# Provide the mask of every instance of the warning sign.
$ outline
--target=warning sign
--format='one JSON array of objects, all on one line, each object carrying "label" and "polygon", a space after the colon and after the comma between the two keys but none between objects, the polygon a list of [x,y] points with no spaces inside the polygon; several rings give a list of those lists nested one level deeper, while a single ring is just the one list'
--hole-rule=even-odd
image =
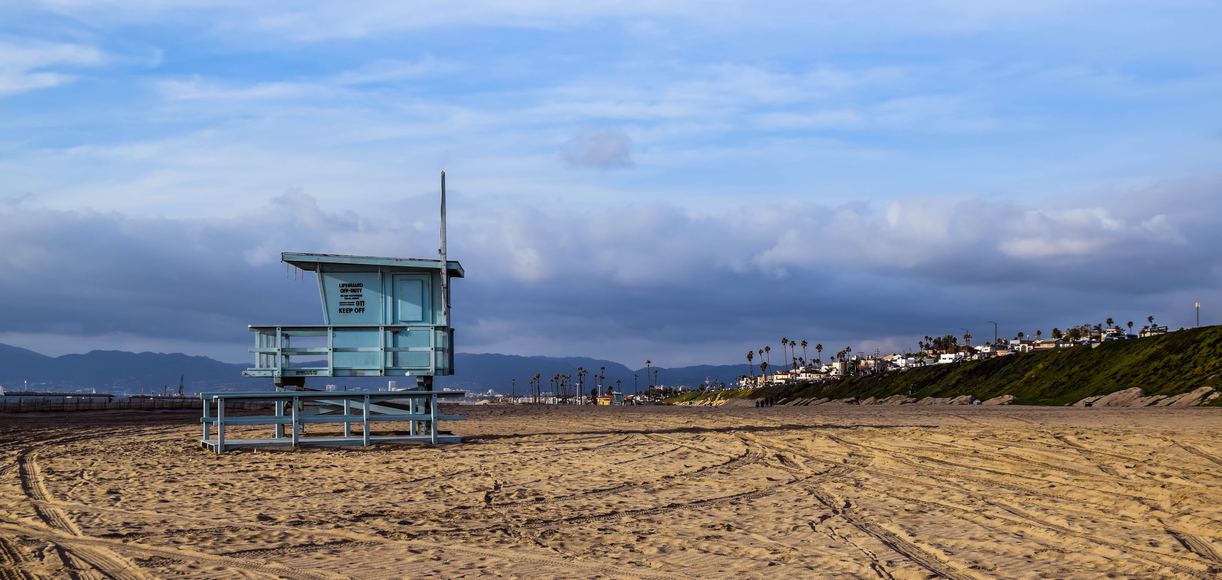
[{"label": "warning sign", "polygon": [[339,284],[339,293],[338,314],[363,314],[366,310],[366,302],[364,294],[364,283],[360,282],[347,282]]}]

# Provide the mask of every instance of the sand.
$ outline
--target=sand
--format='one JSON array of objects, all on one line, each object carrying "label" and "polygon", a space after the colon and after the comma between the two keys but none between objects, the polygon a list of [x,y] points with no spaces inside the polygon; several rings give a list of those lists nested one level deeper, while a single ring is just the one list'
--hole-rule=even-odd
[{"label": "sand", "polygon": [[0,577],[415,577],[428,576],[747,578],[854,577],[1213,577],[1222,574],[1222,415],[1219,409],[833,406],[750,408],[513,408],[485,406],[462,409],[470,420],[448,424],[470,442],[434,448],[415,446],[239,452],[217,456],[196,448],[197,416],[189,413],[94,413],[0,416]]}]

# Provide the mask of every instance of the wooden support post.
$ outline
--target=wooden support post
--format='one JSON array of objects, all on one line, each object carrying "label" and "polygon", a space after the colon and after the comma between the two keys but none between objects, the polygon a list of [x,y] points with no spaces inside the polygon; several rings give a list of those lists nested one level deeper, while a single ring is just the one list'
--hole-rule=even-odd
[{"label": "wooden support post", "polygon": [[[285,416],[284,411],[284,400],[278,400],[274,402],[275,408],[275,416],[278,418],[282,418]],[[284,427],[282,423],[276,423],[274,427],[274,438],[284,438]]]},{"label": "wooden support post", "polygon": [[216,451],[218,455],[224,452],[225,442],[224,404],[224,397],[217,397],[217,438]]},{"label": "wooden support post", "polygon": [[203,402],[203,415],[201,423],[202,425],[202,440],[201,445],[205,445],[210,438],[211,417],[210,414],[210,402],[205,398],[201,398]]},{"label": "wooden support post", "polygon": [[[408,410],[409,416],[417,414],[417,398],[412,397],[408,399]],[[414,417],[409,420],[409,435],[413,436],[417,435],[417,421]]]},{"label": "wooden support post", "polygon": [[343,401],[343,413],[345,417],[343,424],[343,436],[346,438],[351,436],[351,423],[349,418],[350,416],[350,405],[351,401],[346,398]]},{"label": "wooden support post", "polygon": [[298,398],[294,397],[291,401],[291,446],[295,448],[298,444],[299,440],[299,431]]},{"label": "wooden support post", "polygon": [[363,432],[362,439],[364,447],[370,445],[370,397],[366,394],[363,399]]},{"label": "wooden support post", "polygon": [[430,396],[430,421],[429,421],[431,428],[431,444],[437,444],[438,427],[437,423],[438,409],[438,404],[437,402],[438,398],[435,393]]}]

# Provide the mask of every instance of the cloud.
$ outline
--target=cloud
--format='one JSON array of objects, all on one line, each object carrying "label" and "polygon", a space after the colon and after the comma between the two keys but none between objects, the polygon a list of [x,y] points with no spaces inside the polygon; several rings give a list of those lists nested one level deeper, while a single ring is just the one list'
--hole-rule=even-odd
[{"label": "cloud", "polygon": [[[251,32],[302,42],[378,37],[425,29],[452,27],[503,27],[545,29],[587,25],[591,23],[619,22],[636,30],[665,23],[682,23],[709,28],[712,33],[732,28],[768,26],[772,30],[807,30],[816,35],[840,35],[857,26],[872,25],[872,33],[889,35],[970,34],[1043,24],[1086,14],[1099,18],[1097,0],[1065,0],[1038,2],[977,2],[962,0],[944,0],[915,6],[898,0],[863,4],[832,0],[813,2],[772,1],[764,2],[674,0],[670,2],[632,1],[575,3],[558,0],[536,0],[506,3],[492,0],[477,0],[457,5],[437,0],[418,0],[410,3],[382,0],[363,2],[361,10],[352,10],[349,3],[332,0],[252,3],[231,0],[164,2],[153,0],[41,0],[38,4],[50,11],[89,21],[116,24],[187,18],[216,23],[217,30]],[[1162,7],[1152,8],[1141,3],[1125,2],[1119,7],[1109,2],[1112,12],[1180,11]],[[1193,9],[1192,2],[1180,10]]]},{"label": "cloud", "polygon": [[[777,332],[835,344],[904,344],[905,339],[992,319],[1029,329],[1111,316],[1134,318],[1163,313],[1187,291],[1210,303],[1221,301],[1222,261],[1212,249],[1222,245],[1222,207],[1217,207],[1221,179],[1126,192],[1112,200],[1127,211],[1109,211],[1091,205],[1034,207],[971,197],[933,198],[890,203],[791,203],[759,211],[753,208],[698,213],[664,204],[580,211],[523,207],[513,210],[467,208],[451,221],[452,256],[463,261],[469,276],[455,285],[455,312],[464,351],[598,355],[628,361],[647,356],[685,362],[735,361],[743,344],[770,343]],[[290,190],[251,214],[230,219],[166,219],[97,212],[49,210],[27,202],[0,204],[0,247],[0,334],[16,342],[24,335],[45,344],[56,333],[73,338],[123,336],[126,344],[196,341],[207,345],[232,344],[229,360],[244,360],[247,323],[317,323],[317,295],[312,280],[299,281],[277,264],[280,250],[391,255],[429,255],[435,243],[434,226],[328,209],[304,192]],[[1188,213],[1175,208],[1206,199],[1210,209]]]},{"label": "cloud", "polygon": [[632,141],[623,131],[612,129],[583,129],[567,143],[564,157],[568,167],[584,169],[615,169],[629,167],[634,164],[631,155]]},{"label": "cloud", "polygon": [[444,75],[452,75],[460,72],[466,67],[461,62],[434,58],[430,55],[411,61],[384,59],[365,64],[357,69],[338,74],[333,81],[340,85],[363,85],[392,82]]},{"label": "cloud", "polygon": [[178,101],[187,100],[211,100],[236,101],[245,103],[261,100],[272,100],[277,101],[298,98],[323,93],[322,88],[313,83],[268,82],[240,85],[230,85],[203,79],[197,76],[186,79],[168,79],[157,82],[158,89],[165,98]]},{"label": "cloud", "polygon": [[45,42],[33,39],[0,37],[0,97],[67,84],[78,77],[63,70],[102,64],[104,56],[97,48],[77,44]]}]

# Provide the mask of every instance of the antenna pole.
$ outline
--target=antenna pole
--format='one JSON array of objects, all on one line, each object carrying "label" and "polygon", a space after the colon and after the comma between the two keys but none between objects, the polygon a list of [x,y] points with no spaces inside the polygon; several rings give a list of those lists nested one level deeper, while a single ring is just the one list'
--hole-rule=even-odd
[{"label": "antenna pole", "polygon": [[440,246],[439,250],[441,265],[442,312],[447,329],[450,325],[449,293],[448,284],[448,268],[446,234],[446,188],[445,171],[442,170],[440,176],[441,189],[440,208]]}]

